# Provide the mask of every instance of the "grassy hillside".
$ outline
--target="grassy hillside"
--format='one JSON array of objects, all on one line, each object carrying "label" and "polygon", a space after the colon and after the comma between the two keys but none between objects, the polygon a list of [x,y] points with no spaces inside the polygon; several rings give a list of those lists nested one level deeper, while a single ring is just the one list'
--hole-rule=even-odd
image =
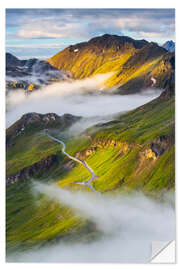
[{"label": "grassy hillside", "polygon": [[[125,114],[113,121],[103,124],[98,125],[86,130],[86,136],[82,135],[74,138],[66,138],[67,152],[84,160],[92,167],[98,177],[93,184],[97,191],[103,193],[130,192],[134,190],[139,190],[150,196],[161,198],[163,194],[170,190],[174,190],[174,96],[169,99],[159,98],[151,102]],[[35,195],[32,191],[32,178],[40,181],[56,182],[62,187],[66,189],[75,190],[84,189],[83,187],[74,183],[74,181],[83,181],[90,177],[89,172],[80,164],[74,163],[62,154],[58,145],[49,138],[45,136],[44,132],[40,132],[34,129],[26,131],[16,138],[7,152],[7,175],[17,174],[19,170],[29,166],[48,155],[59,155],[59,161],[48,168],[44,167],[41,172],[34,173],[31,179],[26,177],[23,173],[19,176],[18,182],[7,187],[7,248],[8,252],[15,250],[18,248],[25,249],[35,245],[43,245],[47,242],[65,238],[67,240],[81,238],[85,239],[89,241],[98,235],[98,232],[91,221],[78,217],[68,206],[60,205],[43,195]],[[53,135],[61,137],[62,134],[59,132]],[[92,192],[87,187],[86,191]]]},{"label": "grassy hillside", "polygon": [[[150,43],[144,40],[134,40],[128,37],[109,35],[103,35],[103,36],[91,39],[90,41],[74,45],[67,48],[47,60],[54,67],[70,72],[74,78],[81,79],[103,73],[113,72],[113,74],[105,83],[107,89],[116,86],[122,94],[126,93],[139,91],[140,89],[152,86],[157,87],[162,87],[171,72],[172,67],[168,58],[173,57],[173,54],[169,53],[163,48],[152,42]],[[156,79],[156,83],[153,85],[152,77]]]},{"label": "grassy hillside", "polygon": [[[99,125],[88,130],[92,138],[91,146],[81,151],[77,154],[81,159],[85,159],[99,177],[93,184],[99,192],[103,192],[116,189],[120,191],[122,188],[128,190],[135,189],[139,189],[147,193],[159,195],[166,189],[174,188],[174,99],[160,101],[160,99],[155,100],[146,105],[142,106],[136,110],[128,113],[116,120],[103,125]],[[65,188],[67,185],[74,186],[73,182],[75,177],[82,180],[88,178],[88,172],[82,169],[80,164],[63,177],[58,183]],[[72,148],[72,141],[68,149],[71,154]]]},{"label": "grassy hillside", "polygon": [[[58,133],[64,136],[64,128],[69,126],[78,119],[72,116],[66,116],[60,117],[56,115],[57,119],[48,121],[48,124],[41,119],[41,125],[39,125],[39,118],[47,117],[47,115],[33,114],[31,115],[25,115],[6,131],[9,138],[6,157],[7,158],[6,167],[7,188],[6,189],[6,218],[7,248],[8,252],[14,251],[18,249],[27,249],[34,245],[43,245],[44,243],[60,237],[69,237],[73,238],[80,237],[88,232],[93,236],[94,232],[91,222],[83,220],[74,214],[72,210],[62,205],[62,206],[42,195],[35,195],[33,191],[33,180],[43,181],[50,184],[54,182],[57,177],[71,168],[73,164],[68,165],[70,160],[61,153],[58,143],[56,144],[44,134],[44,128],[49,128],[56,137]],[[87,139],[83,135],[83,139],[78,138],[79,143],[77,147],[87,144]],[[26,127],[20,132],[22,126]],[[25,122],[28,118],[28,124]],[[50,117],[54,116],[52,113]]]},{"label": "grassy hillside", "polygon": [[70,239],[72,240],[85,235],[89,233],[88,237],[93,237],[95,231],[92,223],[75,215],[71,209],[63,205],[61,205],[53,201],[42,195],[34,196],[31,182],[25,183],[16,183],[8,188],[6,199],[7,199],[6,208],[6,235],[7,251],[10,252],[30,248],[35,245],[41,246],[48,242],[56,241],[58,239]]},{"label": "grassy hillside", "polygon": [[7,176],[13,175],[18,172],[22,169],[27,167],[55,153],[59,150],[58,145],[54,144],[47,136],[44,136],[44,129],[51,128],[55,132],[60,132],[64,131],[74,123],[81,118],[67,114],[60,117],[54,113],[43,114],[33,113],[29,113],[22,116],[22,117],[6,130],[6,144],[7,148],[6,155],[7,161],[6,165],[7,169]]}]

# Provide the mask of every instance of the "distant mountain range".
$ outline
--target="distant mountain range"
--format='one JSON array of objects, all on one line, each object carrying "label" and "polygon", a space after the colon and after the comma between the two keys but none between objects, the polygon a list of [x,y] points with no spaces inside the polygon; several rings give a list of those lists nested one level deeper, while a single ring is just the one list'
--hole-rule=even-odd
[{"label": "distant mountain range", "polygon": [[7,82],[6,84],[8,89],[15,88],[21,88],[31,90],[38,88],[55,80],[61,80],[70,78],[81,79],[104,73],[112,73],[103,86],[105,89],[112,88],[116,88],[118,93],[127,94],[138,92],[139,90],[151,87],[156,88],[166,88],[174,70],[175,58],[174,53],[167,52],[167,50],[172,51],[173,45],[173,41],[167,41],[165,48],[164,48],[153,42],[149,42],[145,40],[136,40],[126,36],[121,36],[105,34],[105,35],[93,38],[86,42],[71,45],[45,61],[41,61],[37,59],[21,60],[9,53],[6,54],[6,72]]},{"label": "distant mountain range", "polygon": [[9,53],[6,53],[6,84],[7,88],[11,89],[14,88],[21,88],[31,90],[36,89],[43,85],[45,85],[51,82],[51,81],[58,80],[67,79],[67,74],[50,65],[48,62],[36,59],[36,58],[25,60],[21,60]]},{"label": "distant mountain range", "polygon": [[175,41],[174,43],[171,39],[170,41],[165,42],[162,47],[164,48],[169,52],[175,52]]}]

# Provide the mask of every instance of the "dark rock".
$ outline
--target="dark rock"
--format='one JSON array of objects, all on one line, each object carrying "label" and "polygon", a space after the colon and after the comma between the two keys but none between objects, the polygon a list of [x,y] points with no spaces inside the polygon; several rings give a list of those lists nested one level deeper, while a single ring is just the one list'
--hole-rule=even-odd
[{"label": "dark rock", "polygon": [[19,59],[13,55],[9,53],[6,53],[6,68],[8,68],[12,66],[16,66],[20,65],[21,61]]},{"label": "dark rock", "polygon": [[51,155],[39,161],[28,167],[24,168],[14,175],[8,176],[7,175],[6,181],[6,185],[8,186],[13,184],[19,181],[20,179],[25,181],[29,179],[35,175],[40,174],[38,175],[42,175],[48,172],[51,168],[51,167],[55,165],[55,163],[60,163],[60,159],[58,155]]},{"label": "dark rock", "polygon": [[165,150],[163,147],[160,147],[162,146],[156,143],[152,143],[151,146],[151,150],[155,153],[156,157],[157,157],[163,154]]},{"label": "dark rock", "polygon": [[173,132],[172,130],[172,135],[168,136],[164,135],[159,137],[153,142],[152,142],[150,147],[153,152],[155,153],[156,157],[158,157],[162,155],[166,150],[171,148],[171,147],[175,142],[175,137]]}]

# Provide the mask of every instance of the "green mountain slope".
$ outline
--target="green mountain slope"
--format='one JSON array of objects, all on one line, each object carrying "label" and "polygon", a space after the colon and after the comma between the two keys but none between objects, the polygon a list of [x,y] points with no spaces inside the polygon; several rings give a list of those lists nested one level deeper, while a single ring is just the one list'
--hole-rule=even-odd
[{"label": "green mountain slope", "polygon": [[[132,189],[140,189],[147,193],[151,192],[156,194],[166,188],[168,189],[174,187],[174,172],[173,168],[174,156],[174,111],[173,98],[172,100],[164,101],[160,105],[158,100],[154,101],[147,105],[140,108],[121,117],[114,122],[106,124],[102,127],[97,126],[97,132],[93,128],[92,135],[92,140],[91,147],[79,154],[81,158],[85,158],[89,165],[95,169],[95,173],[100,176],[94,183],[94,185],[98,191],[103,192],[113,189],[117,189],[121,190],[121,188]],[[71,175],[74,175],[73,171],[70,172],[69,181],[67,175],[64,181],[66,184],[71,182]],[[76,174],[79,175],[78,168],[76,168]],[[63,182],[61,179],[60,186]],[[83,174],[81,178],[85,178]]]},{"label": "green mountain slope", "polygon": [[[167,88],[167,90],[157,99],[151,102],[125,114],[114,120],[105,124],[100,124],[89,129],[85,133],[78,137],[68,138],[63,137],[67,146],[67,152],[84,160],[92,167],[98,177],[93,183],[96,190],[102,193],[130,192],[135,190],[139,190],[150,196],[157,198],[162,198],[163,194],[174,189],[174,96],[169,97],[167,93],[171,89]],[[17,248],[26,249],[36,245],[43,245],[50,241],[55,241],[59,239],[76,239],[82,237],[88,241],[99,235],[98,231],[90,221],[79,217],[68,207],[59,204],[43,195],[34,196],[32,189],[32,178],[40,181],[57,182],[62,188],[73,190],[85,190],[91,192],[90,190],[73,182],[78,181],[83,181],[90,178],[89,172],[81,165],[70,160],[61,153],[60,146],[47,137],[44,132],[40,132],[36,129],[25,130],[24,133],[20,134],[19,140],[16,138],[7,151],[7,176],[19,175],[17,183],[10,183],[7,188],[7,248],[8,252],[16,250]],[[34,165],[32,173],[27,173],[27,167],[31,168],[38,160],[42,160],[45,157],[40,155],[37,149],[42,153],[59,156],[59,159],[52,163],[52,166],[44,166],[41,171],[36,170]],[[65,135],[60,133],[60,128],[57,133],[53,133],[53,129],[49,128],[49,132],[60,138]],[[16,168],[12,170],[11,165],[12,161],[19,164]],[[29,163],[24,164],[21,160],[28,156]],[[17,175],[20,168],[21,174]]]},{"label": "green mountain slope", "polygon": [[7,129],[6,134],[6,143],[7,147],[6,156],[7,160],[6,164],[6,168],[7,184],[18,181],[21,175],[30,174],[32,175],[33,171],[37,171],[38,167],[42,167],[42,171],[44,170],[46,164],[54,167],[54,162],[58,162],[60,158],[61,154],[57,153],[59,149],[58,145],[54,144],[47,136],[44,136],[44,129],[49,128],[55,132],[57,130],[61,132],[65,130],[78,120],[81,118],[66,114],[60,117],[54,113],[43,114],[33,113],[29,113],[24,115],[20,119]]}]

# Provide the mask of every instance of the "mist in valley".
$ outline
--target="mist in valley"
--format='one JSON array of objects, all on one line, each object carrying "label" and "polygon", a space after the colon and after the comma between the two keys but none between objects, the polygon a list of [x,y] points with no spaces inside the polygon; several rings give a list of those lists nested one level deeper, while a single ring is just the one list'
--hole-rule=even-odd
[{"label": "mist in valley", "polygon": [[[98,75],[94,77],[82,80],[70,81],[63,81],[46,86],[37,91],[32,92],[27,96],[24,90],[13,90],[8,92],[6,100],[7,102],[7,111],[6,122],[7,128],[20,118],[23,114],[31,112],[44,113],[54,112],[60,115],[67,113],[84,117],[79,124],[79,129],[81,126],[81,131],[86,128],[97,123],[112,120],[116,114],[122,113],[135,108],[146,103],[160,95],[161,91],[156,89],[156,90],[148,89],[140,94],[128,95],[114,95],[113,91],[103,90],[103,84],[112,74],[106,74]],[[78,132],[74,127],[74,131]]]},{"label": "mist in valley", "polygon": [[151,247],[152,241],[168,241],[175,238],[175,226],[174,199],[173,195],[169,195],[166,202],[156,202],[140,193],[134,193],[130,196],[126,195],[115,195],[117,196],[102,195],[98,196],[92,193],[78,192],[74,193],[57,187],[35,182],[33,189],[34,194],[40,193],[45,195],[59,203],[71,207],[77,216],[88,218],[95,223],[97,228],[102,234],[100,238],[94,241],[88,243],[76,242],[71,243],[62,241],[57,244],[51,245],[34,250],[23,252],[19,252],[7,257],[7,261],[26,262],[124,262],[128,263],[133,262],[148,262],[151,257]]}]

